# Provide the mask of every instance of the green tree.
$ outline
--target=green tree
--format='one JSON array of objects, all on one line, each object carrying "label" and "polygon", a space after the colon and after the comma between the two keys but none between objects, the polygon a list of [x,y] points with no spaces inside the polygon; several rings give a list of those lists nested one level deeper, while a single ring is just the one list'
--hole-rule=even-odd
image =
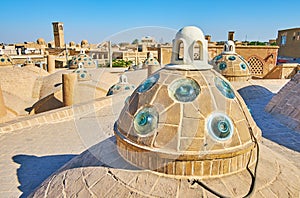
[{"label": "green tree", "polygon": [[247,44],[249,45],[251,45],[254,46],[252,45],[257,46],[266,46],[267,44],[267,42],[253,41],[252,41]]},{"label": "green tree", "polygon": [[132,44],[138,44],[139,40],[138,39],[134,39],[132,42]]},{"label": "green tree", "polygon": [[128,60],[130,61],[126,61],[122,59],[114,59],[112,62],[112,66],[115,67],[127,67],[131,65],[132,63],[132,61]]}]

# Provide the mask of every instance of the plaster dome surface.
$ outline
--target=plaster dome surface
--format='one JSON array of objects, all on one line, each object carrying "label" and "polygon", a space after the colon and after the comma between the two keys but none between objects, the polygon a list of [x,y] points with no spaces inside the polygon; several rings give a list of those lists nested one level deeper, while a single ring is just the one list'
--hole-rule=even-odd
[{"label": "plaster dome surface", "polygon": [[32,59],[30,58],[32,57],[27,57],[25,63],[24,61],[24,66],[34,66],[35,65]]},{"label": "plaster dome surface", "polygon": [[159,66],[160,65],[157,59],[155,58],[154,57],[153,53],[150,52],[149,55],[149,57],[145,60],[144,67],[147,67],[149,65],[155,65]]},{"label": "plaster dome surface", "polygon": [[86,54],[82,53],[81,53],[77,55],[72,58],[70,62],[70,68],[72,69],[76,69],[80,67],[79,64],[83,64],[81,65],[85,68],[96,68],[96,65],[92,58]]},{"label": "plaster dome surface", "polygon": [[76,45],[77,44],[73,41],[72,41],[70,42],[69,43],[69,47],[75,47]]},{"label": "plaster dome surface", "polygon": [[212,63],[214,67],[213,68],[225,77],[230,81],[245,81],[250,79],[251,77],[251,73],[249,65],[247,61],[241,56],[235,52],[235,45],[233,41],[226,41],[224,45],[224,51],[220,54],[213,58]]},{"label": "plaster dome surface", "polygon": [[82,40],[81,43],[81,47],[85,47],[89,44],[87,40]]},{"label": "plaster dome surface", "polygon": [[127,76],[123,74],[119,78],[119,82],[111,87],[110,88],[107,94],[107,96],[108,96],[120,93],[126,91],[132,91],[136,88],[135,87],[133,84],[129,84],[127,78]]},{"label": "plaster dome surface", "polygon": [[9,55],[4,54],[0,54],[0,66],[10,66],[14,65],[14,63],[12,59]]},{"label": "plaster dome surface", "polygon": [[198,27],[192,26],[187,26],[182,28],[177,32],[177,33],[175,37],[175,40],[182,38],[189,39],[198,39],[205,40],[205,37],[203,33]]},{"label": "plaster dome surface", "polygon": [[[127,100],[114,128],[117,139],[119,153],[127,160],[136,166],[168,174],[179,175],[183,172],[187,175],[195,175],[207,177],[228,174],[245,169],[247,165],[241,160],[248,158],[250,164],[255,163],[257,149],[255,140],[261,138],[261,132],[252,118],[242,98],[225,78],[212,69],[191,69],[186,65],[179,65],[178,67],[174,66],[162,68],[142,82]],[[235,160],[239,165],[223,172],[223,163],[227,163]]]},{"label": "plaster dome surface", "polygon": [[46,43],[44,39],[42,38],[38,38],[37,40],[37,44],[44,45],[46,45]]},{"label": "plaster dome surface", "polygon": [[84,81],[91,80],[91,74],[89,74],[89,72],[85,69],[86,68],[80,67],[78,68],[73,72],[77,74],[77,80],[80,81]]}]

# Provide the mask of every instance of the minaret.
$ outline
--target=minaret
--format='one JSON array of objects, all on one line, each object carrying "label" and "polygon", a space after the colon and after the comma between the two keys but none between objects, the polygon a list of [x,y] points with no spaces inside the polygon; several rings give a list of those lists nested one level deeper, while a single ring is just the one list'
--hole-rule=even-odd
[{"label": "minaret", "polygon": [[54,22],[52,23],[53,27],[54,39],[55,43],[55,47],[59,47],[61,48],[65,47],[64,38],[64,34],[63,23],[61,22]]}]

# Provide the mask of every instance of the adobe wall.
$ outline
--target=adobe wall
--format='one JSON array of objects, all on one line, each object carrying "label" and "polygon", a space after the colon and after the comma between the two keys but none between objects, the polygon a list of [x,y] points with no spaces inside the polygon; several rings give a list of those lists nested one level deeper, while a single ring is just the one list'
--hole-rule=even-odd
[{"label": "adobe wall", "polygon": [[[10,133],[14,131],[37,126],[43,125],[49,123],[54,123],[63,122],[69,120],[74,119],[80,116],[89,114],[93,112],[96,112],[109,105],[113,102],[113,97],[105,97],[88,103],[70,106],[38,114],[26,117],[21,118],[0,124],[0,133]],[[120,94],[122,95],[116,96],[124,99],[126,95]]]},{"label": "adobe wall", "polygon": [[289,79],[293,77],[300,69],[300,65],[295,63],[289,63],[291,64],[285,63],[284,64],[280,64],[275,66],[265,77],[264,75],[264,79]]},{"label": "adobe wall", "polygon": [[[285,56],[289,57],[298,58],[300,57],[300,38],[299,31],[300,33],[300,28],[295,28],[291,29],[278,31],[277,41],[276,41],[278,45],[280,45],[279,51],[278,52],[279,56]],[[286,36],[286,43],[283,45],[281,45],[281,36]]]},{"label": "adobe wall", "polygon": [[[247,46],[237,45],[236,48],[236,52],[240,55],[244,57],[246,61],[250,62],[250,66],[252,70],[252,75],[259,76],[261,77],[265,75],[276,65],[278,50],[278,46]],[[172,52],[172,47],[162,47],[159,51],[159,60],[162,64],[166,64],[170,63]],[[223,45],[216,45],[212,43],[209,43],[208,49],[209,57],[210,60],[216,56],[223,52]]]}]

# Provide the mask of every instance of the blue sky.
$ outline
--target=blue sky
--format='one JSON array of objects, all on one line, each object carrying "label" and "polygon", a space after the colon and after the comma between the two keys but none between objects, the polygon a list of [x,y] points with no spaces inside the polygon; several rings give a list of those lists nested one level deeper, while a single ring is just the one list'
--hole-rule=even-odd
[{"label": "blue sky", "polygon": [[[155,35],[157,40],[169,41],[174,36],[173,33],[182,27],[189,25],[195,25],[201,28],[205,34],[210,34],[213,41],[226,40],[228,31],[236,31],[235,38],[239,40],[255,40],[266,41],[269,39],[276,38],[278,30],[295,27],[300,27],[300,14],[299,9],[300,5],[300,1],[292,0],[272,0],[274,1],[254,0],[241,1],[233,0],[229,1],[217,0],[204,1],[200,0],[193,1],[189,0],[180,1],[148,0],[131,1],[127,0],[120,1],[116,0],[87,0],[83,1],[69,0],[1,0],[1,8],[0,16],[1,20],[0,37],[0,42],[9,43],[29,41],[35,41],[40,37],[44,38],[47,42],[53,40],[52,25],[52,21],[60,21],[64,23],[65,37],[65,42],[75,41],[77,43],[86,38],[90,43],[99,43],[110,38],[112,34],[122,39],[131,39],[135,37],[140,38],[140,36]],[[161,38],[152,33],[150,26],[161,27],[163,29]],[[124,36],[124,30],[131,36],[131,37]],[[145,30],[145,25],[147,31],[140,31],[141,29]]]}]

